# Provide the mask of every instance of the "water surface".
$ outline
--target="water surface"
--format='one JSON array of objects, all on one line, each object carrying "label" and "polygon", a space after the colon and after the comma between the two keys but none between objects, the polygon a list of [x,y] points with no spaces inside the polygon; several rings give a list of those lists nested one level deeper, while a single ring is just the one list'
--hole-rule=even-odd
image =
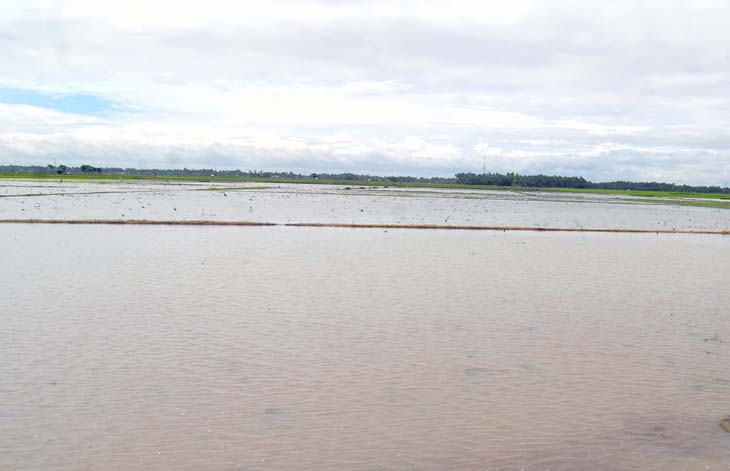
[{"label": "water surface", "polygon": [[462,189],[390,188],[356,186],[237,183],[184,183],[109,181],[104,183],[44,181],[20,181],[0,180],[0,219],[115,219],[245,221],[285,223],[423,224],[587,228],[626,228],[633,229],[730,231],[730,209],[683,206],[687,198],[639,198],[621,195],[578,193],[523,192]]},{"label": "water surface", "polygon": [[264,227],[138,227],[0,225],[3,254],[0,270],[1,315],[0,342],[0,470],[364,470],[702,470],[730,468],[730,435],[719,428],[719,420],[730,413],[730,238],[717,236],[513,233]]}]

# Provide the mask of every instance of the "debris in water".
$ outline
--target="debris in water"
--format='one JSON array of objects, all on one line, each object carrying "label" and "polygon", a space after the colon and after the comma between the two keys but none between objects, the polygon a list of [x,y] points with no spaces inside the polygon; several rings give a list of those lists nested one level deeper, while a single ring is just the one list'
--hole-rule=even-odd
[{"label": "debris in water", "polygon": [[485,375],[490,371],[486,368],[467,368],[464,370],[464,374],[468,376],[478,376]]},{"label": "debris in water", "polygon": [[729,433],[730,433],[730,416],[727,417],[721,421],[721,425],[724,430]]}]

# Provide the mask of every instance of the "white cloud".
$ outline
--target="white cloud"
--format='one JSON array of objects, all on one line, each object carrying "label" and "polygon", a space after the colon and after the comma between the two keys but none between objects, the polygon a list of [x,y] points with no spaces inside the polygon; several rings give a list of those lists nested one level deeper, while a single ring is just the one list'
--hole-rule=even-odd
[{"label": "white cloud", "polygon": [[485,154],[491,170],[577,174],[596,179],[669,179],[682,182],[730,184],[730,66],[725,45],[729,43],[730,4],[722,1],[493,1],[461,0],[444,7],[443,1],[317,1],[81,0],[59,1],[9,0],[0,3],[1,89],[27,89],[50,93],[82,93],[123,105],[125,111],[96,116],[81,116],[29,106],[3,104],[0,92],[0,160],[33,163],[56,158],[72,163],[135,165],[141,160],[165,166],[188,165],[425,174],[479,171]]},{"label": "white cloud", "polygon": [[500,148],[491,146],[486,142],[480,140],[473,148],[479,155],[493,157],[498,157],[504,155],[504,151]]}]

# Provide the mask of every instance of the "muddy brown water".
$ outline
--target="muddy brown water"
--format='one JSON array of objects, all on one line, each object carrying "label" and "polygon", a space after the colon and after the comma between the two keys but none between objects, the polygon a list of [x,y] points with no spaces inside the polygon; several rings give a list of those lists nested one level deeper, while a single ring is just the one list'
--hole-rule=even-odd
[{"label": "muddy brown water", "polygon": [[3,252],[0,267],[0,469],[5,470],[468,470],[725,470],[730,468],[730,436],[718,424],[730,411],[730,239],[724,236],[483,232],[273,227],[213,227],[2,225],[0,231]]}]

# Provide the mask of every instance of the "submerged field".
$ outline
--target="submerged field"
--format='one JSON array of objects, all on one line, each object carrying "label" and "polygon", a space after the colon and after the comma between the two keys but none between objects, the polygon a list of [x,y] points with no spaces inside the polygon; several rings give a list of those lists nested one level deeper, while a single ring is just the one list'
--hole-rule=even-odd
[{"label": "submerged field", "polygon": [[538,227],[547,228],[605,228],[618,229],[730,231],[730,202],[687,197],[654,197],[593,193],[574,193],[503,190],[426,188],[391,188],[368,186],[273,184],[269,183],[125,181],[121,182],[0,180],[0,219],[211,221],[240,221],[277,223],[360,224]]},{"label": "submerged field", "polygon": [[411,224],[717,231],[730,230],[730,210],[682,205],[688,198],[652,203],[627,195],[248,183],[0,181],[0,219],[17,222],[1,225],[0,291],[3,295],[0,369],[0,470],[319,470],[323,471],[422,470],[727,470],[730,465],[730,435],[719,424],[730,412],[730,237],[718,235],[419,230],[376,228],[26,224],[18,221],[218,221],[343,224]]},{"label": "submerged field", "polygon": [[[108,183],[137,182],[161,182],[165,183],[186,182],[211,183],[215,184],[228,183],[235,183],[300,184],[383,187],[388,188],[421,188],[444,189],[488,190],[557,192],[564,193],[592,193],[596,194],[658,198],[661,203],[661,198],[679,199],[688,198],[697,199],[706,206],[730,208],[730,204],[721,204],[723,199],[730,203],[730,194],[693,192],[679,192],[644,190],[592,189],[568,188],[546,188],[510,187],[490,185],[476,185],[453,183],[435,183],[379,181],[360,181],[334,180],[307,178],[284,178],[272,177],[268,178],[240,177],[165,176],[143,175],[93,174],[72,174],[68,175],[38,174],[0,173],[0,179],[13,180],[65,181]],[[720,200],[715,202],[711,200]]]}]

